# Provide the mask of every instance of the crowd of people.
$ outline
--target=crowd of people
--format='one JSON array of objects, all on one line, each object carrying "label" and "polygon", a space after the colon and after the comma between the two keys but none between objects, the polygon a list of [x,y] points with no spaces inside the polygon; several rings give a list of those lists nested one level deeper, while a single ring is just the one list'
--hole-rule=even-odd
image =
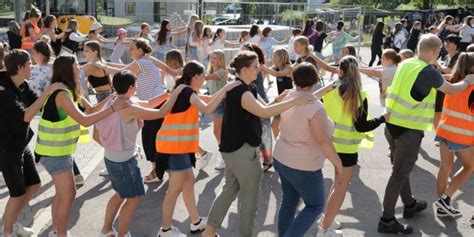
[{"label": "crowd of people", "polygon": [[[162,206],[161,227],[157,236],[187,236],[173,225],[173,216],[178,196],[182,194],[189,216],[191,233],[201,232],[204,237],[218,236],[218,231],[233,201],[239,196],[239,236],[252,237],[258,204],[262,175],[273,167],[280,176],[282,199],[278,214],[278,236],[303,236],[320,216],[318,236],[342,236],[341,224],[335,220],[342,206],[357,164],[360,148],[373,148],[374,130],[384,123],[389,155],[393,168],[385,190],[378,231],[382,233],[411,234],[414,228],[395,219],[395,208],[399,195],[404,203],[403,218],[408,219],[427,208],[427,201],[415,198],[410,187],[410,175],[416,162],[425,131],[435,129],[441,160],[437,180],[436,216],[441,217],[457,217],[462,213],[451,204],[456,191],[471,177],[474,170],[474,60],[474,18],[466,15],[463,25],[453,25],[450,15],[436,28],[426,31],[416,21],[409,32],[406,28],[407,21],[402,19],[391,33],[386,35],[382,21],[375,25],[372,42],[372,57],[367,67],[363,67],[354,47],[347,42],[358,40],[344,31],[344,22],[339,22],[336,29],[328,33],[324,21],[308,19],[303,29],[294,29],[289,40],[279,41],[271,36],[272,28],[254,25],[247,31],[242,31],[239,41],[226,40],[226,31],[221,27],[214,32],[193,14],[186,26],[173,28],[169,20],[163,20],[157,35],[153,35],[149,24],[142,22],[140,35],[128,38],[126,29],[118,28],[116,40],[110,40],[101,36],[102,27],[98,21],[93,24],[88,35],[79,33],[77,21],[71,19],[65,32],[58,29],[55,16],[47,16],[38,28],[42,13],[33,7],[28,18],[21,24],[10,22],[9,45],[0,46],[0,120],[5,126],[0,127],[1,134],[10,134],[0,138],[0,168],[10,195],[3,216],[3,236],[31,236],[35,231],[17,222],[20,213],[41,187],[41,181],[35,165],[40,162],[52,178],[55,191],[51,207],[52,225],[50,237],[73,236],[67,230],[77,185],[84,182],[73,157],[79,142],[87,142],[89,136],[87,127],[94,125],[92,138],[104,148],[105,168],[100,174],[109,176],[115,193],[107,203],[100,237],[131,236],[129,229],[135,211],[145,197],[144,183],[159,182],[167,173],[169,184]],[[196,204],[193,167],[205,168],[213,154],[199,145],[199,113],[212,115],[215,137],[219,145],[220,159],[215,168],[224,170],[224,185],[207,214],[198,212]],[[383,114],[370,119],[368,92],[363,90],[361,73],[379,80],[380,105],[386,108]],[[334,166],[335,178],[327,198],[324,194],[323,166],[326,159]],[[265,88],[265,78],[275,77],[279,95],[271,102]],[[141,155],[141,147],[152,168],[143,179],[136,158]],[[184,54],[173,45],[173,36],[186,35]],[[223,51],[228,46],[241,48],[240,52],[228,63]],[[103,59],[102,44],[116,44],[109,61]],[[327,63],[321,49],[332,43],[333,64]],[[338,79],[326,85],[321,74],[321,69],[337,75]],[[463,165],[449,181],[456,153]],[[87,63],[80,66],[76,57],[81,44]],[[36,131],[37,140],[33,153],[27,146]],[[124,65],[121,58],[127,48],[132,62]],[[38,128],[30,127],[30,121],[40,113]],[[142,146],[137,146],[137,136],[141,130]],[[88,95],[88,91],[95,91],[95,104]],[[210,95],[199,94],[204,86]],[[306,206],[297,212],[301,199]],[[118,231],[112,227],[117,217]],[[378,56],[380,66],[373,66]]]}]

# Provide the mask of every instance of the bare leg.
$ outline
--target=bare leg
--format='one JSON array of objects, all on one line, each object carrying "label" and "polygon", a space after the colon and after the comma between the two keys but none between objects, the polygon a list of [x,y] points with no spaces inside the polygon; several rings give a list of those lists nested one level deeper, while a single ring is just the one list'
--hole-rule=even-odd
[{"label": "bare leg", "polygon": [[192,223],[196,223],[200,220],[200,216],[197,209],[194,190],[194,186],[195,180],[194,175],[192,169],[185,170],[186,174],[186,178],[183,185],[183,199],[186,207],[190,216]]},{"label": "bare leg", "polygon": [[344,201],[346,193],[347,193],[348,187],[352,179],[353,174],[354,166],[350,167],[343,167],[343,178],[341,186],[334,184],[328,198],[327,207],[324,215],[324,219],[322,223],[322,229],[328,229],[331,225],[340,209]]},{"label": "bare leg", "polygon": [[134,213],[137,207],[139,206],[143,199],[143,195],[139,197],[131,198],[126,200],[125,203],[120,210],[119,219],[119,226],[118,237],[123,237],[128,231],[129,226],[132,221]]},{"label": "bare leg", "polygon": [[113,223],[118,211],[124,200],[125,199],[120,198],[119,194],[115,193],[109,200],[107,204],[105,215],[104,222],[102,229],[102,233],[106,234],[112,230]]},{"label": "bare leg", "polygon": [[163,201],[163,207],[162,228],[166,229],[170,228],[172,224],[172,218],[177,199],[181,192],[182,192],[184,183],[186,178],[186,171],[169,171],[169,183],[168,190]]},{"label": "bare leg", "polygon": [[457,190],[469,179],[471,175],[474,171],[474,149],[466,149],[458,152],[459,156],[460,156],[463,167],[455,174],[450,183],[445,193],[447,196],[452,197]]},{"label": "bare leg", "polygon": [[438,196],[440,196],[445,193],[448,185],[449,176],[452,170],[454,163],[454,152],[449,151],[446,144],[442,142],[440,142],[440,155],[441,161],[437,177],[437,192]]},{"label": "bare leg", "polygon": [[60,237],[66,236],[67,234],[68,225],[71,209],[72,204],[76,194],[73,171],[69,170],[53,175],[52,176],[53,182],[55,186],[56,193],[54,198],[57,198],[57,206],[54,213],[53,219],[57,229],[58,235]]}]

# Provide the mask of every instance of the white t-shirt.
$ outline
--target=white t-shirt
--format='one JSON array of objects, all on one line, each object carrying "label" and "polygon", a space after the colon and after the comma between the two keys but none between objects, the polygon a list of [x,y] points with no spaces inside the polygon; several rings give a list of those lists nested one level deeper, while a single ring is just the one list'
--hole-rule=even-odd
[{"label": "white t-shirt", "polygon": [[402,49],[402,46],[405,41],[406,41],[406,37],[404,32],[402,31],[404,30],[400,30],[394,37],[394,43],[395,47],[398,47],[396,48]]},{"label": "white t-shirt", "polygon": [[474,27],[472,27],[468,25],[467,25],[462,29],[461,34],[462,38],[461,42],[466,43],[471,43],[473,39],[474,35]]}]

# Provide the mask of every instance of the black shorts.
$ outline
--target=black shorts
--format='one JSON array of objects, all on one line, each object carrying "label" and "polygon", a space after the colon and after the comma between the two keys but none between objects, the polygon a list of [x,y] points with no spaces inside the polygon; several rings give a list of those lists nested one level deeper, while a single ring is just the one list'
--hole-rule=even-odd
[{"label": "black shorts", "polygon": [[29,149],[27,148],[21,157],[4,157],[0,159],[0,170],[3,174],[6,185],[9,191],[11,197],[18,197],[24,195],[26,192],[26,188],[40,183],[40,178],[35,165],[33,156]]},{"label": "black shorts", "polygon": [[340,158],[342,162],[342,166],[345,167],[351,167],[357,164],[358,162],[358,153],[349,154],[345,153],[338,153],[338,155]]}]

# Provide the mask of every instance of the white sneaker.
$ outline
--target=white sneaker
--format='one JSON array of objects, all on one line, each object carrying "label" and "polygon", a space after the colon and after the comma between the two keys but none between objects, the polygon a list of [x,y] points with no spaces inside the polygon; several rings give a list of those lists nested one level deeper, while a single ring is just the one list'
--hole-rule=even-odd
[{"label": "white sneaker", "polygon": [[340,230],[330,229],[324,230],[321,228],[319,228],[318,232],[317,237],[342,237],[342,231]]},{"label": "white sneaker", "polygon": [[200,169],[202,170],[203,169],[208,165],[211,158],[213,154],[213,153],[209,151],[205,151],[207,152],[203,155],[201,155],[201,159],[200,163],[201,163]]},{"label": "white sneaker", "polygon": [[4,179],[3,173],[0,173],[0,187],[2,187],[6,185],[6,183]]},{"label": "white sneaker", "polygon": [[76,175],[75,178],[75,184],[76,186],[80,186],[84,185],[84,177],[81,175]]},{"label": "white sneaker", "polygon": [[21,236],[30,236],[35,234],[34,230],[30,228],[26,227],[19,223],[15,223],[13,227],[14,227],[13,229],[15,234]]},{"label": "white sneaker", "polygon": [[219,159],[217,163],[214,168],[217,170],[221,170],[225,168],[225,163],[223,159]]},{"label": "white sneaker", "polygon": [[200,223],[196,225],[192,223],[190,225],[190,232],[193,234],[201,232],[204,230],[207,224],[207,218],[205,218],[201,217]]},{"label": "white sneaker", "polygon": [[173,226],[172,225],[171,229],[165,232],[164,232],[161,227],[160,230],[158,233],[157,237],[186,237],[186,235],[180,232],[179,229]]},{"label": "white sneaker", "polygon": [[99,172],[99,176],[108,176],[109,174],[107,170],[108,169],[103,169]]},{"label": "white sneaker", "polygon": [[[335,230],[341,229],[341,224],[338,222],[334,220],[330,226],[329,229],[337,229]],[[323,222],[324,218],[324,215],[322,215],[320,219],[318,221],[319,226],[321,226]]]},{"label": "white sneaker", "polygon": [[56,231],[52,231],[54,230],[50,231],[48,234],[48,237],[57,237],[57,235]]},{"label": "white sneaker", "polygon": [[112,230],[105,234],[101,231],[100,232],[99,237],[115,237],[119,234],[113,229]]}]

